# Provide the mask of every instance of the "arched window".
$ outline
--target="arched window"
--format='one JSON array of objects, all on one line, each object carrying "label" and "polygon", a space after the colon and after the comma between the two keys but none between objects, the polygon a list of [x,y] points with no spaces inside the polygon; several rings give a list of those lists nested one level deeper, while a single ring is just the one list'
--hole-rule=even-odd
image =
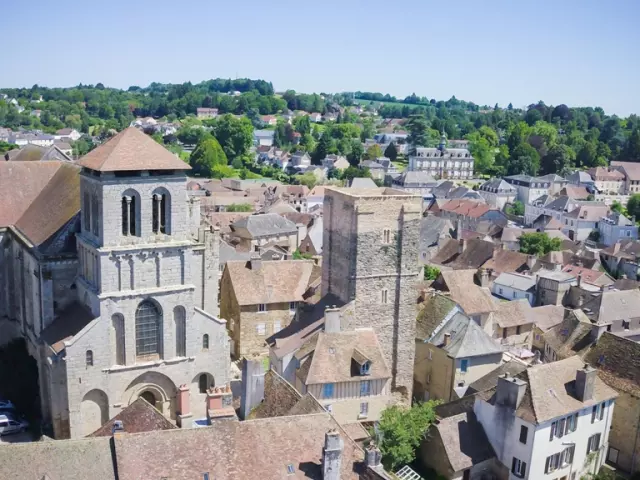
[{"label": "arched window", "polygon": [[158,357],[161,355],[162,341],[162,316],[160,311],[156,304],[148,300],[142,302],[137,308],[135,316],[136,338],[136,357],[143,357],[153,356]]},{"label": "arched window", "polygon": [[84,192],[83,219],[83,230],[88,232],[91,231],[91,198],[88,192]]},{"label": "arched window", "polygon": [[92,350],[87,350],[86,353],[86,367],[93,366],[93,354]]},{"label": "arched window", "polygon": [[152,229],[154,233],[170,234],[170,212],[171,208],[170,203],[170,194],[164,189],[157,189],[152,196]]},{"label": "arched window", "polygon": [[175,325],[176,345],[176,356],[181,357],[186,357],[186,315],[184,307],[180,306],[175,307],[173,312]]},{"label": "arched window", "polygon": [[122,234],[126,236],[138,236],[137,223],[139,216],[138,210],[140,207],[138,192],[132,189],[129,189],[123,193],[121,200]]},{"label": "arched window", "polygon": [[204,333],[202,341],[202,346],[203,350],[208,350],[209,348],[209,335]]},{"label": "arched window", "polygon": [[124,317],[120,314],[114,314],[112,317],[112,326],[114,333],[114,337],[115,362],[116,365],[125,365],[125,338]]},{"label": "arched window", "polygon": [[199,382],[198,380],[199,386],[199,392],[203,394],[207,392],[208,385],[207,376],[206,374],[201,374],[199,377]]}]

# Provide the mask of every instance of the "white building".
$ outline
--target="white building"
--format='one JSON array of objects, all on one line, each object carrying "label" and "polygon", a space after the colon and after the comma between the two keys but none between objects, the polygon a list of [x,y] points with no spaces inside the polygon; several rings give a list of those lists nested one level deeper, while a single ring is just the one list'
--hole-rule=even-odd
[{"label": "white building", "polygon": [[516,199],[526,204],[530,203],[542,196],[551,193],[552,183],[550,179],[534,177],[527,175],[514,175],[503,178],[505,181],[517,189],[517,195]]},{"label": "white building", "polygon": [[71,128],[65,128],[57,131],[54,137],[55,140],[68,139],[75,142],[81,138],[82,134],[75,129]]},{"label": "white building", "polygon": [[503,272],[495,279],[492,288],[492,294],[508,300],[513,300],[526,299],[532,307],[535,301],[535,291],[536,281],[535,277],[516,273]]},{"label": "white building", "polygon": [[499,460],[509,471],[509,480],[521,479],[530,480],[579,479],[589,473],[598,472],[606,457],[614,403],[617,393],[597,377],[597,371],[586,365],[577,355],[560,361],[531,367],[516,378],[507,376],[499,377],[497,387],[479,394],[475,400],[474,411],[486,434]]},{"label": "white building", "polygon": [[415,154],[409,157],[409,163],[408,170],[413,171],[425,171],[432,176],[440,178],[473,178],[474,160],[469,150],[462,148],[447,148],[446,143],[446,137],[443,133],[439,146],[436,148],[429,148],[417,147]]},{"label": "white building", "polygon": [[598,230],[600,234],[599,242],[607,246],[610,246],[615,244],[621,240],[626,240],[630,239],[634,240],[638,240],[638,227],[635,222],[635,218],[629,219],[620,213],[612,212],[607,216],[601,218],[597,225]]},{"label": "white building", "polygon": [[623,172],[613,168],[599,167],[594,167],[596,168],[589,169],[588,172],[594,180],[594,185],[597,190],[602,193],[613,194],[621,194],[626,193],[625,189],[626,183],[626,178]]},{"label": "white building", "polygon": [[[187,200],[185,171],[190,167],[135,128],[128,128],[78,161],[82,172],[74,165],[67,165],[68,174],[51,179],[56,189],[72,195],[54,196],[46,204],[67,202],[58,208],[74,216],[61,226],[66,233],[80,230],[72,244],[54,232],[44,244],[60,242],[72,253],[45,264],[29,250],[7,255],[5,248],[18,248],[18,241],[3,243],[0,267],[0,307],[8,305],[8,309],[0,308],[0,331],[25,338],[30,352],[38,361],[43,420],[51,425],[55,438],[76,438],[88,435],[141,396],[169,418],[188,426],[191,412],[197,419],[205,417],[205,393],[213,385],[225,385],[229,379],[229,345],[225,321],[217,318],[218,253],[219,237],[214,230],[199,229],[199,208]],[[192,396],[193,412],[177,411],[177,397],[182,388]],[[18,288],[14,271],[36,280]],[[23,233],[28,228],[21,217],[13,228]],[[29,237],[41,239],[41,224],[33,217],[39,227]],[[49,219],[58,217],[41,205]],[[49,184],[43,191],[51,195]]]},{"label": "white building", "polygon": [[507,203],[512,203],[515,201],[517,194],[516,188],[500,178],[492,179],[484,183],[479,187],[478,192],[490,206],[502,210]]}]

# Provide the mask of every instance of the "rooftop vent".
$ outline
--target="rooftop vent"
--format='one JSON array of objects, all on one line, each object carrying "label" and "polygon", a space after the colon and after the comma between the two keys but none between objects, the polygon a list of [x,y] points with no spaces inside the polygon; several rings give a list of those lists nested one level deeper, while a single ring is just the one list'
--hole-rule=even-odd
[{"label": "rooftop vent", "polygon": [[291,475],[295,473],[295,469],[293,465],[294,464],[288,464],[287,467],[287,472],[290,476]]}]

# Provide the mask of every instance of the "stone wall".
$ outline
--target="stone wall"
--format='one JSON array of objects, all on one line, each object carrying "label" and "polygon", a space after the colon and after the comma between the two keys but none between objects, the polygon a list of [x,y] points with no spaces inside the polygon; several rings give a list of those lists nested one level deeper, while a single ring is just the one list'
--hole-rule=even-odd
[{"label": "stone wall", "polygon": [[[265,339],[277,332],[277,324],[279,324],[279,329],[283,329],[290,324],[294,317],[289,309],[289,303],[277,303],[275,304],[267,304],[265,312],[258,312],[258,305],[241,306],[240,311],[239,322],[235,323],[237,337],[239,341],[239,350],[240,356],[264,356],[268,355],[268,348],[265,343]],[[264,335],[258,333],[258,325],[265,324],[265,331]]]},{"label": "stone wall", "polygon": [[638,460],[640,453],[640,399],[630,394],[623,392],[619,392],[619,396],[616,400],[609,438],[610,447],[619,450],[617,465],[625,471],[630,472],[634,469],[634,471],[640,471],[640,466]]}]

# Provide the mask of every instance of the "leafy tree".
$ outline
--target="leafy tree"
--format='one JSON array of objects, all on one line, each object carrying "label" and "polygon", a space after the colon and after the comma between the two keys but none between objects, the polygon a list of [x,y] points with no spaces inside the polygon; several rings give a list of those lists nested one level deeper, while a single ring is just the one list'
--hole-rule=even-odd
[{"label": "leafy tree", "polygon": [[231,166],[225,165],[217,165],[213,167],[211,175],[212,178],[220,179],[223,178],[231,178],[236,176],[236,172]]},{"label": "leafy tree", "polygon": [[253,127],[250,120],[245,117],[239,119],[229,115],[224,115],[214,123],[212,132],[222,147],[228,159],[232,159],[248,154],[249,150],[253,143]]},{"label": "leafy tree", "polygon": [[415,147],[424,147],[429,145],[428,125],[425,117],[417,115],[414,116],[407,122],[406,127],[409,133],[407,141],[411,146],[412,152],[415,152]]},{"label": "leafy tree", "polygon": [[207,136],[207,131],[200,127],[192,126],[188,126],[182,128],[177,131],[177,137],[180,142],[186,145],[196,145],[201,142],[204,137]]},{"label": "leafy tree", "polygon": [[633,129],[633,131],[628,139],[624,149],[624,154],[625,160],[632,161],[640,161],[640,129],[637,127]]},{"label": "leafy tree", "polygon": [[630,216],[635,216],[636,219],[640,219],[640,194],[634,194],[629,198],[627,205],[627,211]]},{"label": "leafy tree", "polygon": [[437,267],[429,265],[425,265],[424,268],[424,279],[427,280],[434,280],[440,275],[440,271]]},{"label": "leafy tree", "polygon": [[312,162],[315,164],[319,164],[329,153],[332,146],[332,142],[330,136],[324,133],[316,145],[316,147],[311,156]]},{"label": "leafy tree", "polygon": [[225,211],[230,212],[252,212],[254,209],[252,205],[247,203],[239,203],[237,204],[231,204],[226,207]]},{"label": "leafy tree", "polygon": [[489,140],[478,131],[468,134],[466,139],[470,141],[469,145],[470,151],[475,160],[474,166],[475,166],[476,173],[485,174],[489,172],[495,161],[495,147],[492,147]]},{"label": "leafy tree", "polygon": [[384,152],[384,156],[388,158],[392,161],[396,160],[398,156],[398,151],[396,147],[394,142],[390,142]]},{"label": "leafy tree", "polygon": [[357,166],[361,161],[364,154],[364,148],[361,142],[356,140],[352,140],[351,145],[351,150],[349,154],[347,154],[347,159],[352,166]]},{"label": "leafy tree", "polygon": [[306,115],[302,115],[294,118],[294,125],[295,131],[303,135],[311,133],[311,125],[309,117]]},{"label": "leafy tree", "polygon": [[300,252],[299,248],[295,250],[292,256],[293,260],[299,260],[312,259],[313,257],[311,254],[307,253]]},{"label": "leafy tree", "polygon": [[0,141],[0,154],[3,154],[11,150],[19,148],[17,145],[8,143],[3,141]]},{"label": "leafy tree", "polygon": [[533,175],[537,175],[540,164],[540,159],[536,150],[528,144],[521,144],[514,150],[509,159],[506,167],[507,175],[524,174]]},{"label": "leafy tree", "polygon": [[598,159],[596,143],[589,142],[585,142],[582,146],[578,151],[576,157],[576,166],[583,168],[589,168],[597,166],[597,157]]},{"label": "leafy tree", "polygon": [[414,404],[411,408],[405,408],[398,406],[392,406],[387,408],[382,412],[376,433],[376,439],[382,454],[382,463],[387,471],[395,471],[400,467],[413,461],[416,456],[416,451],[425,437],[430,426],[436,420],[435,408],[438,404],[437,400]]},{"label": "leafy tree", "polygon": [[533,233],[526,233],[521,235],[519,240],[520,244],[520,252],[526,254],[542,256],[552,251],[558,251],[561,249],[562,243],[559,238],[550,238],[545,232],[535,232]]},{"label": "leafy tree", "polygon": [[365,167],[360,167],[350,166],[342,172],[341,179],[350,182],[354,178],[371,178],[371,174],[369,169]]},{"label": "leafy tree", "polygon": [[523,202],[517,200],[512,203],[512,204],[507,206],[505,210],[507,213],[511,215],[522,216],[524,215],[525,208]]},{"label": "leafy tree", "polygon": [[227,166],[227,158],[222,148],[217,140],[212,137],[208,137],[199,143],[190,156],[190,164],[194,173],[208,177],[212,177],[215,166]]},{"label": "leafy tree", "polygon": [[294,178],[297,184],[304,185],[311,189],[318,183],[316,176],[312,172],[308,172],[303,174],[294,176]]},{"label": "leafy tree", "polygon": [[382,152],[383,154],[381,147],[377,144],[373,144],[368,147],[366,151],[366,158],[370,160],[375,160],[380,157],[382,157]]},{"label": "leafy tree", "polygon": [[546,156],[542,159],[541,168],[543,174],[554,173],[561,175],[563,175],[571,169],[576,158],[576,154],[571,148],[566,145],[554,145],[549,151]]},{"label": "leafy tree", "polygon": [[613,202],[610,207],[611,211],[619,213],[622,213],[623,208],[622,204],[617,201],[613,201]]}]

